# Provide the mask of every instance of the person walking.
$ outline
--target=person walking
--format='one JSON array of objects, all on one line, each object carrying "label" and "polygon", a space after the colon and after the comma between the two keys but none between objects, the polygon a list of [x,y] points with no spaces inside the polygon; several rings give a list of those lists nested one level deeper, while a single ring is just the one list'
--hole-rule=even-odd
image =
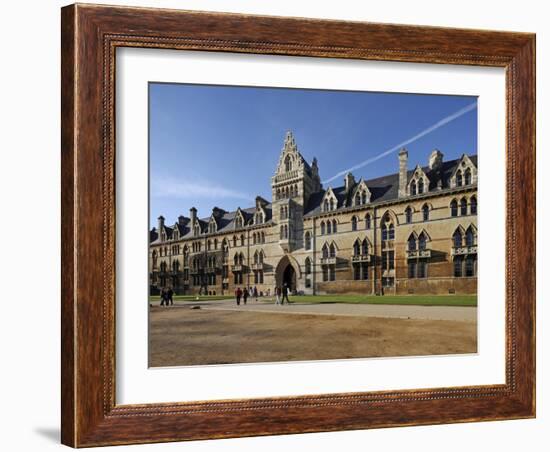
[{"label": "person walking", "polygon": [[256,286],[254,286],[253,293],[253,294],[257,303],[258,300],[258,291]]},{"label": "person walking", "polygon": [[160,299],[161,301],[160,306],[164,306],[165,305],[166,295],[166,289],[163,287],[160,292]]},{"label": "person walking", "polygon": [[167,297],[166,304],[168,306],[173,305],[173,297],[174,291],[171,289],[173,288],[169,288],[166,293],[166,299]]},{"label": "person walking", "polygon": [[290,302],[288,296],[288,292],[289,290],[287,285],[286,282],[283,286],[282,291],[282,297],[281,304],[284,304],[284,300],[286,299],[288,305]]},{"label": "person walking", "polygon": [[278,286],[276,286],[274,291],[275,293],[276,305],[280,305],[281,303],[280,296],[281,298],[281,288]]},{"label": "person walking", "polygon": [[247,288],[245,287],[244,291],[243,292],[243,297],[244,305],[248,304],[247,303],[247,300],[249,296],[249,292]]},{"label": "person walking", "polygon": [[235,292],[236,300],[237,305],[240,305],[241,297],[242,296],[242,292],[240,287],[238,287]]}]

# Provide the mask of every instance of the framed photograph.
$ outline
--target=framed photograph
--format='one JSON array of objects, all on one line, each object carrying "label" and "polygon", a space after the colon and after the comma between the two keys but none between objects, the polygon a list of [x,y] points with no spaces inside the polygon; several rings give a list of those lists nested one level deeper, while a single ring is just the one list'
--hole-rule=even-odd
[{"label": "framed photograph", "polygon": [[524,418],[535,417],[535,38],[533,34],[76,4],[62,8],[62,443],[79,447]]}]

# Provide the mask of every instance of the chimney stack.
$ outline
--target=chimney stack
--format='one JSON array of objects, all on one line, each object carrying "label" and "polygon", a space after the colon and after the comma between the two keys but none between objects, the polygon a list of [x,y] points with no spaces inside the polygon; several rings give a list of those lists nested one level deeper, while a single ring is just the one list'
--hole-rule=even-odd
[{"label": "chimney stack", "polygon": [[352,173],[350,172],[348,172],[344,178],[345,188],[346,193],[349,193],[350,191],[354,186],[356,182]]},{"label": "chimney stack", "polygon": [[194,224],[196,220],[197,216],[197,209],[195,207],[191,207],[193,208],[190,208],[190,216],[191,224]]},{"label": "chimney stack", "polygon": [[186,218],[182,215],[181,214],[178,218],[178,221],[179,225],[185,225],[185,222]]},{"label": "chimney stack", "polygon": [[158,237],[160,240],[162,236],[162,231],[164,227],[164,223],[165,219],[162,215],[158,217],[158,225],[157,229]]},{"label": "chimney stack", "polygon": [[401,198],[407,196],[407,190],[408,158],[408,151],[404,148],[402,148],[399,153],[399,182],[398,197]]}]

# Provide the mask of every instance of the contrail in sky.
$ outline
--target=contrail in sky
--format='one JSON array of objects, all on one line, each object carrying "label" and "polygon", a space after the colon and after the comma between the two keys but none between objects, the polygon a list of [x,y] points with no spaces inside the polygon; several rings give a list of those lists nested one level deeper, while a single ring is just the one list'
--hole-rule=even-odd
[{"label": "contrail in sky", "polygon": [[390,154],[415,141],[432,132],[450,122],[462,116],[468,112],[475,109],[477,106],[477,102],[474,102],[444,118],[422,131],[412,137],[381,153],[340,172],[328,179],[323,181],[324,184],[332,181],[346,174],[351,171],[356,170],[372,163]]}]

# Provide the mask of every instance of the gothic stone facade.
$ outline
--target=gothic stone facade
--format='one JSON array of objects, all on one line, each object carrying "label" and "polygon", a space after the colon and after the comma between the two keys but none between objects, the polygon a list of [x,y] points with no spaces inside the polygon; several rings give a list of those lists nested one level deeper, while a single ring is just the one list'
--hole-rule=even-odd
[{"label": "gothic stone facade", "polygon": [[167,225],[162,215],[158,219],[158,226],[150,231],[149,269],[151,294],[155,294],[163,287],[172,287],[177,294],[232,294],[237,287],[255,287],[264,294],[273,294],[274,286],[287,283],[293,291],[309,294],[353,293],[372,294],[475,294],[477,290],[477,155],[464,155],[459,159],[445,162],[439,149],[429,155],[428,165],[408,170],[408,153],[404,148],[399,154],[399,173],[368,180],[356,180],[350,172],[345,177],[343,186],[322,188],[316,158],[309,165],[299,151],[292,134],[287,133],[274,177],[271,178],[272,202],[257,196],[254,207],[229,212],[215,206],[209,218],[198,218],[196,209],[191,207],[189,217],[180,216],[175,224]]}]

